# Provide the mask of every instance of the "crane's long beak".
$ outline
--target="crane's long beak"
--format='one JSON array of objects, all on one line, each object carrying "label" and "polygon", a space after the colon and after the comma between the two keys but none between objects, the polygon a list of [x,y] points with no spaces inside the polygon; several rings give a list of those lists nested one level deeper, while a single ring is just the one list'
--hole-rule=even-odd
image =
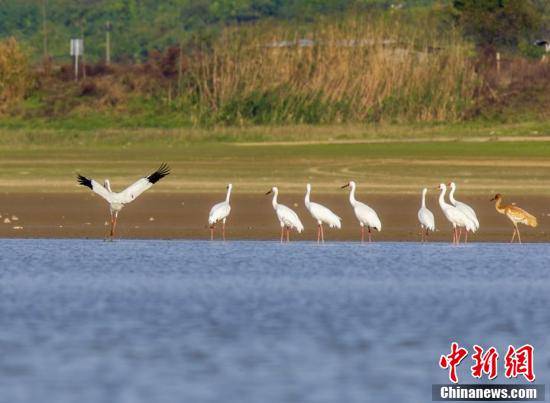
[{"label": "crane's long beak", "polygon": [[267,195],[268,195],[272,193],[272,190],[269,190],[269,191],[264,194]]},{"label": "crane's long beak", "polygon": [[341,189],[345,189],[345,188],[349,187],[349,183],[347,184],[346,184],[342,186],[341,185]]}]

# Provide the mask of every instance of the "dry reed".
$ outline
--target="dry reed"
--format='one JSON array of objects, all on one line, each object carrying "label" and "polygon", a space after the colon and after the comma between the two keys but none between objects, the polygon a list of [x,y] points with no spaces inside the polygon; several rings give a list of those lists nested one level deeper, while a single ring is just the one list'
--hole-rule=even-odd
[{"label": "dry reed", "polygon": [[193,97],[204,109],[204,113],[224,123],[236,124],[253,123],[334,123],[345,121],[363,122],[370,121],[454,121],[459,119],[473,100],[473,96],[480,83],[470,59],[472,48],[453,32],[442,32],[428,22],[411,24],[398,18],[391,19],[380,17],[350,16],[340,20],[322,19],[307,27],[297,28],[280,24],[266,23],[253,26],[227,28],[207,51],[202,50],[191,57],[187,72],[188,81],[187,92],[182,96]]}]

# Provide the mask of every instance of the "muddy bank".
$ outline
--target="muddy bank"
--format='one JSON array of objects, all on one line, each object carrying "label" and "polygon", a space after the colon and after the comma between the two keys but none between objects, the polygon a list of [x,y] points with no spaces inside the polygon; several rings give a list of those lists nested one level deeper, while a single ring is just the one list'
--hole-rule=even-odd
[{"label": "muddy bank", "polygon": [[[0,237],[7,238],[21,237],[74,238],[102,238],[107,234],[108,206],[103,200],[91,193],[49,194],[30,194],[15,193],[0,195]],[[188,194],[180,193],[168,194],[149,192],[126,207],[119,215],[118,237],[125,238],[190,239],[209,239],[209,233],[206,223],[210,207],[223,199],[224,194]],[[263,194],[237,194],[232,197],[232,210],[227,229],[228,239],[239,239],[278,240],[280,229],[271,205],[271,199]],[[358,194],[358,198],[366,202],[378,212],[383,224],[382,232],[374,235],[376,241],[415,241],[419,239],[417,216],[420,200],[420,196],[372,195]],[[476,241],[508,241],[512,233],[512,227],[507,218],[497,213],[488,196],[462,198],[476,209],[481,226],[480,231],[472,238]],[[518,196],[510,195],[505,197],[505,202],[514,202],[539,218],[538,228],[521,227],[523,242],[550,242],[550,196]],[[359,240],[360,229],[347,198],[347,192],[340,195],[314,193],[312,199],[329,207],[343,219],[343,228],[339,230],[326,229],[326,240]],[[314,240],[316,235],[316,225],[303,204],[303,194],[282,194],[279,201],[295,209],[306,227],[303,234],[293,234],[293,239]],[[428,198],[428,207],[435,213],[437,232],[430,238],[440,241],[450,240],[450,226],[442,214],[437,203],[436,190]]]}]

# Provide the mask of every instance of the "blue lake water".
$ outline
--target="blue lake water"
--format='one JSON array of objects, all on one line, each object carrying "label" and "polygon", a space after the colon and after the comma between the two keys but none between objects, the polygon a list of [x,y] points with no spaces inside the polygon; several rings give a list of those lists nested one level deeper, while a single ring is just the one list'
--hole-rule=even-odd
[{"label": "blue lake water", "polygon": [[[471,244],[459,247],[443,244],[385,243],[362,245],[355,243],[303,243],[237,242],[217,243],[185,241],[0,240],[0,402],[80,403],[195,402],[358,402],[430,402],[432,383],[448,383],[447,373],[438,367],[438,356],[449,351],[451,341],[456,341],[470,350],[473,344],[498,347],[502,359],[509,343],[518,346],[529,343],[535,346],[535,371],[538,383],[546,382],[550,373],[550,265],[550,245]],[[460,366],[459,374],[463,383],[470,383],[469,362]],[[499,381],[505,382],[501,359]]]}]

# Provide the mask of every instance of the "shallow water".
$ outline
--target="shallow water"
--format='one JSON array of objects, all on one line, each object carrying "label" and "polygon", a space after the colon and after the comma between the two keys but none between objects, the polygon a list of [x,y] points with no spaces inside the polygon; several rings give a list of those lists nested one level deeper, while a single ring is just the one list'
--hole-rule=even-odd
[{"label": "shallow water", "polygon": [[[550,332],[550,294],[549,245],[472,244],[456,248],[446,244],[382,243],[377,244],[329,243],[321,246],[311,243],[230,242],[224,243],[165,241],[1,240],[0,271],[0,402],[149,402],[430,402],[432,383],[448,383],[447,373],[437,366],[439,354],[447,353],[452,340],[470,349],[473,344],[497,346],[503,358],[507,345],[534,344],[537,382],[548,380],[550,360],[547,336]],[[461,381],[472,383],[467,364],[460,366]],[[504,382],[502,365],[498,380]]]}]

